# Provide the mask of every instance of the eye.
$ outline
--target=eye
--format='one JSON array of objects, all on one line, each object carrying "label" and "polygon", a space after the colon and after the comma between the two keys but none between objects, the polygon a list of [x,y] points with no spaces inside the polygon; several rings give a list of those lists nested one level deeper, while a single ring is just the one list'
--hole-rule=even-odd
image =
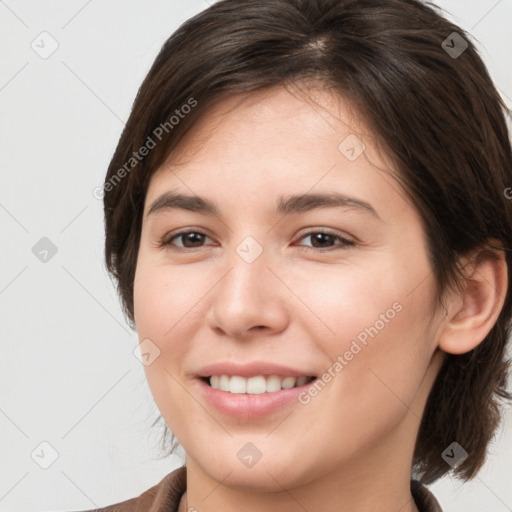
[{"label": "eye", "polygon": [[[203,241],[205,237],[209,238],[206,234],[199,231],[192,230],[190,231],[183,231],[175,234],[171,236],[167,236],[162,239],[159,244],[160,247],[167,246],[170,248],[180,250],[192,249],[197,248],[201,248],[199,244]],[[185,244],[182,246],[172,247],[174,239],[179,239]]]},{"label": "eye", "polygon": [[[314,231],[310,231],[299,238],[300,240],[311,237],[312,247],[305,246],[305,250],[316,249],[322,252],[328,250],[345,249],[355,245],[355,242],[347,239],[335,232],[324,229]],[[332,247],[331,242],[336,239],[340,241],[337,248],[336,246]]]},{"label": "eye", "polygon": [[[355,245],[355,242],[347,239],[335,232],[324,229],[311,231],[301,236],[298,240],[303,240],[311,236],[312,246],[303,246],[303,250],[317,250],[321,252],[327,250],[345,249]],[[201,231],[190,230],[176,233],[171,236],[166,236],[159,241],[159,247],[165,246],[174,250],[200,249],[205,239],[210,237]],[[339,242],[338,247],[330,245],[337,239]],[[181,241],[183,245],[177,245],[173,242],[177,239]]]}]

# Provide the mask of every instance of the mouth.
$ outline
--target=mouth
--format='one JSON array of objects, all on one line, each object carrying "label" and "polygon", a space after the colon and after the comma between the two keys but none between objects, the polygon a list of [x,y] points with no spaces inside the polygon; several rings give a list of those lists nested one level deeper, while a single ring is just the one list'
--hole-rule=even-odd
[{"label": "mouth", "polygon": [[298,364],[294,367],[277,363],[273,361],[254,360],[249,362],[241,363],[227,360],[212,363],[200,369],[195,372],[196,381],[199,385],[198,390],[206,403],[223,415],[245,420],[256,420],[278,414],[299,401],[299,395],[306,392],[307,388],[317,381],[317,376],[311,366],[307,368],[305,364]]},{"label": "mouth", "polygon": [[253,395],[274,393],[285,390],[301,387],[309,384],[317,378],[314,376],[302,376],[298,377],[273,375],[258,375],[246,378],[238,375],[212,375],[205,377],[201,377],[201,380],[213,389],[234,394],[248,394]]}]

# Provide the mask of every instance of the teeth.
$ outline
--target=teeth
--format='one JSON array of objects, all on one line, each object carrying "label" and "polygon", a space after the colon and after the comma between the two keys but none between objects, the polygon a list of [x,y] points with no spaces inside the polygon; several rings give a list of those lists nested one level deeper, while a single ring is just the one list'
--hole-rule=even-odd
[{"label": "teeth", "polygon": [[281,383],[281,387],[284,389],[289,389],[295,386],[296,382],[297,379],[293,377],[287,377],[283,379]]},{"label": "teeth", "polygon": [[266,382],[266,392],[273,392],[281,390],[281,383],[282,379],[278,376],[273,375],[275,376],[271,376],[267,377]]},{"label": "teeth", "polygon": [[219,388],[217,389],[220,389],[224,391],[229,391],[230,381],[230,377],[226,375],[223,375],[219,377],[219,382],[218,384]]},{"label": "teeth", "polygon": [[246,393],[247,391],[247,379],[244,378],[239,376],[232,376],[229,383],[229,392],[234,393]]},{"label": "teeth", "polygon": [[239,394],[241,393],[254,394],[259,394],[273,392],[283,389],[288,389],[306,384],[311,379],[305,376],[299,378],[291,377],[281,377],[276,375],[268,376],[257,376],[246,378],[239,376],[215,375],[210,377],[209,382],[212,388],[227,392]]},{"label": "teeth", "polygon": [[247,387],[246,392],[250,394],[261,394],[266,392],[266,381],[265,377],[261,376],[256,376],[247,379]]},{"label": "teeth", "polygon": [[297,379],[296,387],[297,386],[301,386],[305,384],[308,380],[308,378],[304,376]]}]

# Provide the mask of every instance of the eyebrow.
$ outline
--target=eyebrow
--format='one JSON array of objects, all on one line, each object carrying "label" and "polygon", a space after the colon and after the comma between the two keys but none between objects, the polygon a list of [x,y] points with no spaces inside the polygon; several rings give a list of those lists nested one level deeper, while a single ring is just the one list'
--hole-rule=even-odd
[{"label": "eyebrow", "polygon": [[[376,210],[368,203],[362,200],[339,193],[335,192],[327,193],[314,193],[283,196],[279,196],[274,212],[277,215],[286,215],[302,213],[317,209],[338,207],[354,209],[361,212],[370,214],[381,221],[381,219]],[[146,216],[147,217],[162,211],[176,208],[204,214],[211,215],[221,218],[222,214],[216,203],[206,198],[194,195],[187,195],[180,193],[169,191],[158,197],[151,205]]]}]

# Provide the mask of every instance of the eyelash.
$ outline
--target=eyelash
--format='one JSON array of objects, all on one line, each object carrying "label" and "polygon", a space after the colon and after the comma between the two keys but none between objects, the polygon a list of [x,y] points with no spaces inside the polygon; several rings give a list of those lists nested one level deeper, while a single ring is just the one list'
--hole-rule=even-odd
[{"label": "eyelash", "polygon": [[[346,239],[335,232],[327,229],[319,229],[310,231],[302,235],[299,239],[300,240],[314,234],[321,234],[328,235],[341,241],[341,244],[337,247],[324,249],[306,246],[301,249],[303,251],[327,252],[335,250],[344,250],[355,245],[354,241]],[[179,252],[194,252],[203,249],[202,247],[190,248],[181,247],[172,245],[172,241],[176,238],[189,234],[199,234],[208,237],[208,235],[198,230],[190,230],[188,231],[183,231],[173,234],[172,236],[166,235],[159,240],[158,247],[165,247],[167,249]]]}]

